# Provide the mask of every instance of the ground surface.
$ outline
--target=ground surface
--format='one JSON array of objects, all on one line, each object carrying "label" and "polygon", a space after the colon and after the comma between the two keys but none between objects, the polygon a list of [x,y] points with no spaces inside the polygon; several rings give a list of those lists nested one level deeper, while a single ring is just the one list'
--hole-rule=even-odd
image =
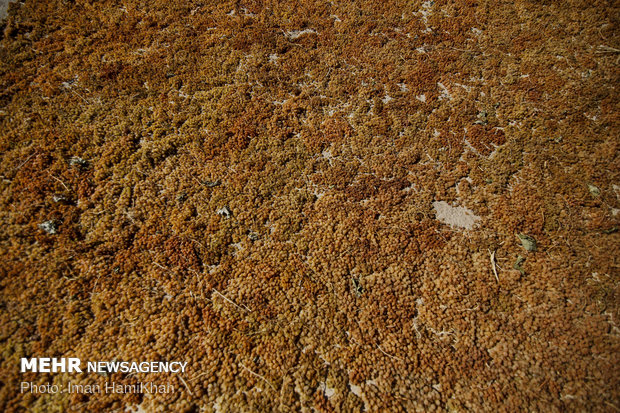
[{"label": "ground surface", "polygon": [[[617,411],[620,407],[620,262],[619,50],[618,9],[612,1],[408,2],[362,1],[344,5],[310,0],[301,2],[101,2],[28,0],[10,5],[0,46],[0,350],[0,411],[118,410],[213,411]],[[186,375],[126,376],[18,374],[19,358],[40,356],[79,357],[83,360],[188,360]],[[178,390],[169,395],[19,395],[19,381],[66,383],[134,382],[138,379],[172,383]]]}]

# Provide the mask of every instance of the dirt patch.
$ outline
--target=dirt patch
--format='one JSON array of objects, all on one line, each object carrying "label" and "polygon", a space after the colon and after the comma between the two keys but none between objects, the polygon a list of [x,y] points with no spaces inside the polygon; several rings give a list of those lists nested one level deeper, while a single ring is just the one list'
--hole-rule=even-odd
[{"label": "dirt patch", "polygon": [[455,227],[467,229],[473,229],[474,225],[480,218],[473,213],[473,211],[463,207],[454,207],[444,201],[434,201],[433,205],[437,219],[443,223]]}]

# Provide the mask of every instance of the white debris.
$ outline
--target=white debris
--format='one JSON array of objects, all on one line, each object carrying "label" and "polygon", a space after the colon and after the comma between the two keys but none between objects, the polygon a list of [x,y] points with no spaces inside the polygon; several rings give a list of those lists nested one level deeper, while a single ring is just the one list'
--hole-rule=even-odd
[{"label": "white debris", "polygon": [[474,225],[481,218],[475,215],[472,211],[464,207],[454,207],[444,201],[434,201],[433,205],[436,214],[436,218],[440,221],[451,226],[470,230],[473,229]]},{"label": "white debris", "polygon": [[332,397],[335,393],[336,392],[334,388],[329,387],[326,383],[322,382],[320,382],[319,385],[319,390],[323,391],[325,395],[328,399]]},{"label": "white debris", "polygon": [[49,220],[39,224],[39,228],[40,228],[48,234],[53,235],[57,233],[58,231],[58,227],[55,220]]},{"label": "white debris", "polygon": [[227,206],[223,206],[216,211],[217,214],[224,217],[224,218],[228,218],[233,214]]},{"label": "white debris", "polygon": [[298,38],[303,35],[308,34],[315,33],[317,32],[313,29],[306,29],[299,31],[300,30],[288,31],[285,36],[292,40],[294,40]]},{"label": "white debris", "polygon": [[361,398],[362,396],[363,395],[361,386],[358,386],[351,383],[349,383],[349,386],[352,393]]},{"label": "white debris", "polygon": [[447,88],[443,83],[439,82],[437,82],[438,87],[441,89],[441,93],[439,97],[440,100],[445,99],[452,100],[452,96]]}]

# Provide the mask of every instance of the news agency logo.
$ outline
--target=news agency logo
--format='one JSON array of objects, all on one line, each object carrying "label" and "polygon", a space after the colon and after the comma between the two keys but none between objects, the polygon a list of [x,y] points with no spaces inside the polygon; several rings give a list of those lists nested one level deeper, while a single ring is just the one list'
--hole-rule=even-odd
[{"label": "news agency logo", "polygon": [[73,372],[82,373],[80,366],[81,362],[79,358],[33,358],[29,360],[26,358],[21,358],[21,373],[31,372],[38,373],[59,373]]},{"label": "news agency logo", "polygon": [[[120,372],[121,373],[184,373],[188,362],[172,361],[143,361],[139,362],[133,361],[88,361],[85,368],[86,372],[91,372],[103,374]],[[21,373],[81,373],[83,372],[80,358],[44,358],[21,358]]]},{"label": "news agency logo", "polygon": [[[188,362],[170,361],[144,361],[140,362],[132,361],[88,361],[84,366],[79,358],[58,358],[43,357],[39,358],[20,358],[21,373],[97,373],[107,376],[108,373],[184,373]],[[165,394],[175,392],[175,387],[169,383],[156,383],[151,381],[145,382],[124,383],[109,381],[88,384],[71,382],[59,384],[53,382],[41,383],[22,381],[20,385],[20,392],[33,394],[54,393],[108,394],[112,393],[125,394],[133,393],[138,394],[154,394],[158,393]]]}]

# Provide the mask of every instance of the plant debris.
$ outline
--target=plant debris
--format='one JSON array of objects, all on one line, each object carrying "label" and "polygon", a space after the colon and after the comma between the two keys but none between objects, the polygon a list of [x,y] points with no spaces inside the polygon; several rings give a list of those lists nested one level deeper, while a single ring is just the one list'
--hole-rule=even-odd
[{"label": "plant debris", "polygon": [[56,203],[64,203],[69,202],[69,199],[65,196],[61,194],[62,195],[53,195],[52,200]]},{"label": "plant debris", "polygon": [[356,296],[359,297],[365,292],[365,290],[362,285],[359,279],[354,277],[352,278],[351,278],[353,290]]},{"label": "plant debris", "polygon": [[210,188],[216,187],[221,185],[221,181],[219,180],[214,181],[210,181],[206,180],[208,181],[203,181],[203,185]]},{"label": "plant debris", "polygon": [[252,241],[256,241],[260,238],[258,234],[254,232],[250,231],[248,234],[248,238]]},{"label": "plant debris", "polygon": [[533,252],[537,250],[537,244],[536,240],[532,237],[528,235],[522,234],[518,234],[517,236],[520,241],[521,241],[522,247],[528,251]]},{"label": "plant debris", "polygon": [[591,184],[587,184],[590,194],[594,197],[599,197],[601,193],[600,189],[596,186]]},{"label": "plant debris", "polygon": [[523,268],[522,269],[522,265],[526,260],[524,257],[519,255],[516,260],[516,261],[513,266],[513,268],[519,271],[521,271],[520,272],[522,276],[525,275],[525,272]]},{"label": "plant debris", "polygon": [[54,220],[49,220],[47,221],[42,222],[44,223],[39,224],[39,228],[40,228],[48,234],[52,235],[57,234],[58,230],[58,225],[56,221]]},{"label": "plant debris", "polygon": [[81,169],[86,169],[89,165],[88,161],[82,158],[75,156],[70,158],[68,162],[70,166],[75,166]]},{"label": "plant debris", "polygon": [[224,217],[225,218],[229,218],[232,216],[232,212],[231,211],[227,206],[224,206],[216,210],[216,213],[219,215]]},{"label": "plant debris", "polygon": [[176,200],[180,203],[184,203],[183,202],[188,199],[186,198],[188,197],[186,192],[181,192],[176,196]]},{"label": "plant debris", "polygon": [[488,250],[490,257],[490,259],[492,270],[497,282],[499,283],[499,278],[496,266],[496,262],[495,255],[496,251],[492,251]]},{"label": "plant debris", "polygon": [[477,116],[478,120],[477,120],[474,122],[475,124],[486,125],[488,124],[488,114],[487,112],[483,110],[484,111],[479,112]]}]

